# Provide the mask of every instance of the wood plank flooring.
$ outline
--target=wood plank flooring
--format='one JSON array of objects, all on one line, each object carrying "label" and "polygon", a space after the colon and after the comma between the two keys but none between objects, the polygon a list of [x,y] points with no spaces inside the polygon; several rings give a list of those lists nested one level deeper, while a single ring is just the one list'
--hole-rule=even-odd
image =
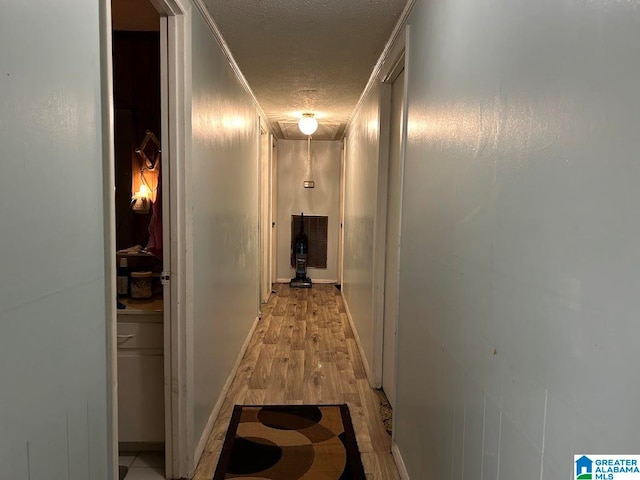
[{"label": "wood plank flooring", "polygon": [[213,477],[234,404],[325,404],[348,403],[367,480],[395,480],[400,478],[390,451],[391,438],[385,430],[379,415],[377,394],[369,386],[358,349],[345,312],[340,293],[333,285],[315,285],[310,289],[290,289],[287,284],[277,284],[269,301],[263,308],[263,317],[256,329],[216,421],[195,474],[194,480],[209,480]]}]

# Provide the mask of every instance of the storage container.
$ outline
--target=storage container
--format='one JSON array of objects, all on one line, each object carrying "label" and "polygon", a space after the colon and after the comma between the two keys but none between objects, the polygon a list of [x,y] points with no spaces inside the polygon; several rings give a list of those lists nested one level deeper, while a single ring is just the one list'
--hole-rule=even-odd
[{"label": "storage container", "polygon": [[152,286],[152,272],[148,271],[131,273],[130,290],[130,295],[132,299],[150,299],[153,297]]}]

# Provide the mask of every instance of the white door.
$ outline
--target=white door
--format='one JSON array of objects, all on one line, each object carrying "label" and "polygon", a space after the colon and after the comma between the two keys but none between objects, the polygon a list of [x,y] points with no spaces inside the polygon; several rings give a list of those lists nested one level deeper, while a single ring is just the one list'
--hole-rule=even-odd
[{"label": "white door", "polygon": [[392,85],[390,129],[390,148],[388,182],[386,249],[385,270],[384,326],[383,339],[383,370],[382,387],[392,407],[395,407],[395,390],[396,380],[395,376],[396,338],[398,310],[398,282],[400,231],[400,217],[402,186],[402,158],[401,154],[403,130],[402,126],[404,87],[404,70],[397,77]]}]

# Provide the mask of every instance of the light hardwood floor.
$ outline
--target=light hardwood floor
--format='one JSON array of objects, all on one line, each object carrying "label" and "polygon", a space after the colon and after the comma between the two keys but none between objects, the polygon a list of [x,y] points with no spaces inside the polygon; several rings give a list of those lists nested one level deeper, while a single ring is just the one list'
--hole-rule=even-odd
[{"label": "light hardwood floor", "polygon": [[348,403],[367,479],[372,480],[394,480],[399,478],[390,450],[391,438],[385,430],[379,415],[379,401],[375,391],[370,388],[356,343],[348,321],[339,291],[332,285],[315,285],[310,289],[290,289],[287,284],[277,284],[269,301],[263,308],[263,317],[257,327],[219,414],[196,471],[194,480],[209,480],[213,477],[234,404],[325,404]]}]

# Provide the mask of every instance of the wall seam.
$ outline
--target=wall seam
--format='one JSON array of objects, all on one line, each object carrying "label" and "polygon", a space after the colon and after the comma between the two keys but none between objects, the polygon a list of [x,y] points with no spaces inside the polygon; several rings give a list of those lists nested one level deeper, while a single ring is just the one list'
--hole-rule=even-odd
[{"label": "wall seam", "polygon": [[542,438],[541,447],[540,472],[540,480],[543,480],[544,464],[545,441],[546,433],[547,410],[548,404],[548,389],[545,389],[544,415],[543,418]]}]

